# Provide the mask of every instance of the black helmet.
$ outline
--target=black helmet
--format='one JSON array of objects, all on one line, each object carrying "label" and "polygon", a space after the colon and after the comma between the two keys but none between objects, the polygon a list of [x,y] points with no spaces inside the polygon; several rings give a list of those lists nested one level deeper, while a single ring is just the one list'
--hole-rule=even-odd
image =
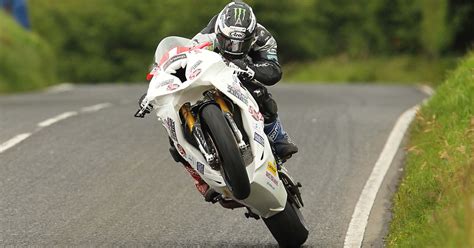
[{"label": "black helmet", "polygon": [[215,30],[217,38],[217,46],[221,54],[225,56],[225,57],[240,58],[247,54],[255,41],[255,31],[257,23],[256,18],[250,6],[240,1],[228,3],[219,14],[216,21]]}]

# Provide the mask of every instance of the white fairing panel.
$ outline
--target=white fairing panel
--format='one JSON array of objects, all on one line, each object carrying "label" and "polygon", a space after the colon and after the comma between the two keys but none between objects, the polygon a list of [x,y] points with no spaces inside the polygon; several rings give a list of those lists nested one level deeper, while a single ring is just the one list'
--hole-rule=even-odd
[{"label": "white fairing panel", "polygon": [[[171,56],[165,61],[173,61],[167,65],[171,67],[173,63],[184,65],[186,81],[182,82],[179,78],[160,68],[151,81],[147,94],[147,100],[153,103],[158,117],[162,122],[179,153],[202,177],[210,186],[227,197],[233,198],[225,184],[224,180],[219,171],[213,170],[207,163],[200,151],[193,146],[184,138],[183,125],[179,116],[179,111],[182,105],[187,102],[193,104],[202,99],[202,93],[207,90],[216,88],[224,94],[240,108],[243,123],[250,145],[254,160],[246,167],[251,185],[251,193],[247,199],[239,201],[249,207],[256,213],[263,217],[268,217],[281,211],[285,206],[288,194],[279,178],[271,148],[263,129],[263,117],[259,112],[257,104],[251,95],[241,84],[239,80],[234,74],[235,70],[227,66],[223,61],[220,55],[203,49],[192,50],[176,54],[179,58]],[[169,43],[173,41],[167,40],[167,46],[173,48]]]}]

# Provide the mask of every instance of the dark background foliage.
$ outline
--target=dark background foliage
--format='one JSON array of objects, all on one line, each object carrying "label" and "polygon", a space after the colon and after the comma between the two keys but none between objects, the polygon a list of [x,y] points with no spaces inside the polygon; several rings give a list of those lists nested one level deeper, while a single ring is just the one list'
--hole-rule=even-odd
[{"label": "dark background foliage", "polygon": [[[253,7],[259,21],[271,31],[278,41],[280,58],[282,63],[313,60],[327,56],[341,55],[358,58],[403,54],[418,55],[433,57],[464,53],[474,42],[474,2],[470,0],[356,0],[283,0],[275,1],[249,0],[248,3]],[[50,42],[58,57],[60,78],[64,80],[78,82],[129,81],[142,81],[150,63],[156,46],[162,38],[171,35],[191,37],[198,32],[207,24],[211,17],[219,12],[228,1],[220,0],[183,0],[179,1],[165,0],[79,0],[43,0],[29,2],[33,30]]]}]

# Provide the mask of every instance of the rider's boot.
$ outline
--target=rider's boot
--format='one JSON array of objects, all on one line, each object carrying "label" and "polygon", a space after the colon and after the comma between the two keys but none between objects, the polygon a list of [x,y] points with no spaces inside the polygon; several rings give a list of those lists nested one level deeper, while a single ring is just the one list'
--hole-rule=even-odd
[{"label": "rider's boot", "polygon": [[274,122],[265,124],[264,131],[267,136],[274,146],[277,156],[285,160],[291,158],[292,155],[298,152],[298,148],[290,139],[288,135],[284,130],[281,122],[278,117]]}]

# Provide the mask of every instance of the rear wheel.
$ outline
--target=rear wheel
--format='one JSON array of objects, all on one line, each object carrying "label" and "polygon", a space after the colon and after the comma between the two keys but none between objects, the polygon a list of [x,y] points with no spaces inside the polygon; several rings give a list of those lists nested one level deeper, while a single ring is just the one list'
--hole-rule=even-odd
[{"label": "rear wheel", "polygon": [[248,197],[250,193],[250,185],[246,169],[236,141],[227,121],[224,116],[222,111],[215,105],[209,104],[202,109],[201,116],[209,131],[212,138],[213,142],[217,149],[221,163],[221,171],[228,186],[235,198],[242,200]]},{"label": "rear wheel", "polygon": [[284,210],[277,214],[269,218],[263,219],[266,225],[281,247],[300,247],[306,240],[308,236],[309,232],[308,228],[307,228],[303,217],[300,211],[294,204],[289,201],[287,201],[286,205]]}]

